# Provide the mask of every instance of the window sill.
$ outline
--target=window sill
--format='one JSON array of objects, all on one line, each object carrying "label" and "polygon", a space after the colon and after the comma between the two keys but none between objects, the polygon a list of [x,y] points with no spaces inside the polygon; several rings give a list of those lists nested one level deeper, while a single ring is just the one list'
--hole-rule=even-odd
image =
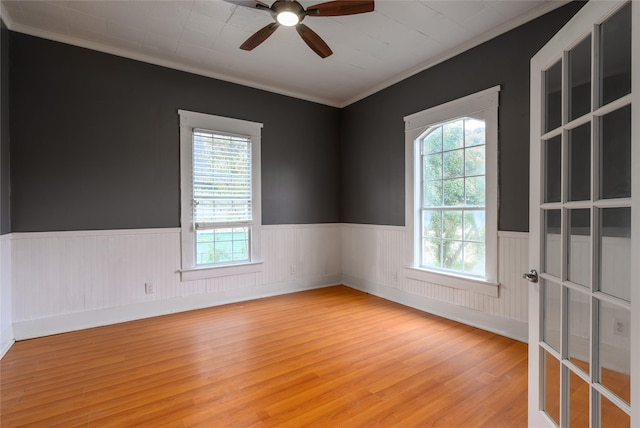
[{"label": "window sill", "polygon": [[181,276],[181,281],[190,281],[221,277],[239,275],[253,273],[262,271],[262,262],[251,262],[247,263],[219,266],[209,266],[193,268],[189,268],[180,270]]},{"label": "window sill", "polygon": [[469,277],[425,269],[417,267],[410,266],[405,268],[405,277],[411,279],[427,282],[438,285],[477,293],[493,297],[499,297],[499,283],[494,281],[490,281],[478,278]]}]

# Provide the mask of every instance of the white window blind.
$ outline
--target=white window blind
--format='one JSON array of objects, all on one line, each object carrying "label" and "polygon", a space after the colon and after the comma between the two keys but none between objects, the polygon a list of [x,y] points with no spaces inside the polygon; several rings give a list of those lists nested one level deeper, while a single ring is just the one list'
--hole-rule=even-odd
[{"label": "white window blind", "polygon": [[252,194],[251,141],[249,137],[201,129],[193,129],[193,217],[196,230],[202,230],[225,225],[237,225],[244,224],[248,225],[252,223]]},{"label": "white window blind", "polygon": [[178,110],[180,123],[181,183],[181,280],[187,281],[262,271],[261,244],[261,131],[263,124],[249,121],[183,110]]}]

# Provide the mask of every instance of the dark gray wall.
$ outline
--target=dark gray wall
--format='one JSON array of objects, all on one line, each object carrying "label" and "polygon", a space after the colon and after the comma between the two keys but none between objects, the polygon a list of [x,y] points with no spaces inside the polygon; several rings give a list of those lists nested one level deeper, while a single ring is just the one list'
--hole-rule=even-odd
[{"label": "dark gray wall", "polygon": [[9,32],[3,21],[0,20],[0,209],[0,234],[6,234],[11,232],[10,203],[10,153],[9,148],[10,143],[9,136],[9,64]]},{"label": "dark gray wall", "polygon": [[[9,180],[2,180],[3,211],[2,232],[167,227],[179,226],[179,148],[177,108],[263,122],[262,181],[263,185],[263,224],[345,222],[404,226],[404,116],[497,85],[502,86],[499,120],[499,230],[528,231],[529,95],[529,58],[583,5],[577,1],[349,106],[343,110],[12,32],[8,51],[3,44],[3,60],[9,50],[11,86],[3,73],[2,88],[10,85],[10,97],[2,96],[2,108],[9,102],[11,134],[11,198],[9,202]],[[8,151],[8,127],[4,126],[9,109],[3,108],[2,151]],[[3,155],[3,175],[9,170]]]},{"label": "dark gray wall", "polygon": [[179,227],[179,131],[177,109],[183,109],[264,123],[262,143],[263,224],[340,222],[339,195],[340,189],[339,110],[335,108],[46,40],[10,31],[11,83],[11,228],[13,232],[100,229]]},{"label": "dark gray wall", "polygon": [[574,2],[390,87],[343,109],[341,113],[342,192],[341,196],[342,222],[390,225],[404,225],[405,181],[404,172],[404,126],[403,117],[484,89],[501,84],[499,119],[499,229],[509,231],[528,231],[529,161],[529,72],[530,59],[579,9],[584,3]]}]

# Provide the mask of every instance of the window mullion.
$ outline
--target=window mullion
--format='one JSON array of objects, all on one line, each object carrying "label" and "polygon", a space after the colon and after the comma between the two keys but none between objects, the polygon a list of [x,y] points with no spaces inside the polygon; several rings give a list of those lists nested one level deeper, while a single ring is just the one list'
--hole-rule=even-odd
[{"label": "window mullion", "polygon": [[[421,166],[420,177],[420,220],[419,243],[420,266],[431,267],[424,253],[428,245],[437,243],[438,247],[430,251],[437,250],[437,254],[432,252],[430,257],[437,257],[435,269],[451,269],[460,273],[468,273],[467,265],[471,265],[471,248],[465,244],[478,244],[475,249],[477,255],[476,270],[486,271],[482,261],[487,257],[479,253],[486,248],[485,242],[465,236],[467,212],[486,212],[486,205],[466,206],[471,198],[469,178],[482,178],[485,188],[485,193],[475,195],[474,202],[481,198],[486,201],[486,174],[479,174],[474,170],[469,170],[467,163],[470,147],[482,147],[483,164],[478,166],[486,173],[486,135],[485,130],[486,122],[467,118],[462,118],[429,127],[416,142],[420,147]],[[435,226],[425,224],[425,212],[427,208],[432,213],[439,212],[438,230],[429,234],[428,229]],[[429,200],[425,200],[425,191],[427,183],[439,182],[438,205],[431,195]],[[481,135],[480,144],[474,144],[468,138],[468,134],[475,131],[467,125],[472,120],[483,125],[478,128]],[[455,252],[454,265],[445,264],[448,249]],[[432,155],[439,155],[439,165],[433,165]],[[460,214],[445,218],[445,212],[455,212]],[[436,241],[427,240],[426,236],[435,234]],[[434,173],[434,169],[438,169],[438,176],[428,175]],[[481,224],[482,229],[486,235],[486,224]],[[456,201],[458,205],[446,205]],[[429,186],[429,193],[434,190]],[[453,225],[449,224],[453,218]],[[447,230],[451,226],[453,230]]]}]

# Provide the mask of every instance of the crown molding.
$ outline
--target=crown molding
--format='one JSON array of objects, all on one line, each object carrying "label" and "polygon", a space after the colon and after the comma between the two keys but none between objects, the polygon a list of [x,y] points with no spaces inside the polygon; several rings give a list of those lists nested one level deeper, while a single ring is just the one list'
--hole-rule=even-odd
[{"label": "crown molding", "polygon": [[126,49],[110,46],[94,41],[89,41],[74,37],[46,31],[22,24],[16,23],[10,19],[5,19],[6,9],[2,16],[8,28],[12,31],[74,46],[84,48],[125,58],[199,75],[264,91],[334,107],[339,107],[339,101],[315,97],[306,94],[288,90],[275,86],[262,84],[222,73],[218,73],[201,67],[190,66],[176,61],[165,59]]},{"label": "crown molding", "polygon": [[10,30],[54,41],[97,51],[143,62],[207,77],[303,100],[338,108],[343,108],[441,63],[477,46],[567,4],[570,0],[549,0],[543,5],[523,15],[480,35],[421,64],[403,73],[397,75],[368,89],[355,96],[343,100],[315,97],[308,94],[287,90],[277,86],[263,84],[223,73],[214,72],[205,68],[186,65],[176,61],[165,59],[126,49],[109,46],[105,44],[42,30],[17,23],[13,20],[4,5],[0,3],[0,16]]},{"label": "crown molding", "polygon": [[342,108],[361,100],[421,72],[433,67],[464,52],[503,34],[556,9],[571,2],[568,0],[551,0],[543,5],[523,15],[478,36],[423,63],[409,70],[375,86],[366,91],[339,104],[338,107]]}]

